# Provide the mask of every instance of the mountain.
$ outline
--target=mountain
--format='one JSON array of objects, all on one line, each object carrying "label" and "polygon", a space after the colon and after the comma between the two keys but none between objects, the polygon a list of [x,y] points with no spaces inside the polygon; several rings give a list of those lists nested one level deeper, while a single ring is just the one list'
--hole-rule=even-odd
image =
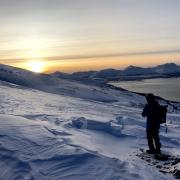
[{"label": "mountain", "polygon": [[148,67],[146,68],[134,66],[131,65],[126,68],[122,70],[111,69],[107,69],[98,71],[80,72],[78,72],[70,74],[62,74],[61,72],[57,72],[58,76],[61,77],[68,79],[80,80],[82,81],[84,79],[91,81],[89,80],[95,80],[102,83],[106,82],[110,80],[127,80],[132,79],[130,80],[147,78],[158,77],[163,77],[176,76],[180,76],[180,66],[174,63],[165,63],[167,64],[160,65],[153,67]]},{"label": "mountain", "polygon": [[91,74],[90,78],[94,79],[103,78],[105,79],[110,77],[119,76],[121,75],[121,71],[120,70],[110,69],[106,69],[104,70],[98,71],[92,74]]},{"label": "mountain", "polygon": [[179,66],[174,63],[168,63],[166,64],[157,66],[153,68],[152,68],[155,73],[162,74],[167,74],[180,73],[180,66]]},{"label": "mountain", "polygon": [[165,63],[167,64],[160,65],[153,67],[144,68],[140,67],[132,66],[132,65],[126,68],[122,71],[122,75],[127,76],[144,75],[160,74],[165,75],[165,74],[167,75],[180,73],[180,66],[179,66],[174,63]]},{"label": "mountain", "polygon": [[[107,81],[112,80],[133,80],[146,78],[159,77],[180,76],[180,66],[172,63],[165,64],[153,67],[144,68],[135,66],[129,66],[123,70],[109,69],[102,70],[98,71],[76,72],[71,74],[59,72],[56,72],[49,75],[47,74],[39,74],[29,71],[22,69],[0,64],[0,79],[21,85],[42,90],[46,90],[47,92],[52,91],[59,93],[63,92],[62,88],[56,84],[68,84],[68,81],[72,81],[72,85],[76,86],[77,81],[86,89],[85,86],[89,84],[100,85],[100,84],[104,85]],[[74,92],[75,87],[69,87],[65,86],[70,92]],[[75,79],[76,83],[74,84]]]},{"label": "mountain", "polygon": [[76,72],[71,74],[71,76],[75,78],[75,79],[79,79],[77,78],[81,79],[82,77],[82,79],[91,77],[95,72],[96,74],[96,71],[88,71],[86,72]]},{"label": "mountain", "polygon": [[58,78],[65,78],[65,79],[69,77],[70,75],[70,74],[57,71],[57,72],[52,73],[51,76]]},{"label": "mountain", "polygon": [[133,65],[129,66],[122,71],[122,75],[127,76],[136,75],[140,75],[153,74],[153,70],[150,68],[145,68],[133,66],[131,66]]}]

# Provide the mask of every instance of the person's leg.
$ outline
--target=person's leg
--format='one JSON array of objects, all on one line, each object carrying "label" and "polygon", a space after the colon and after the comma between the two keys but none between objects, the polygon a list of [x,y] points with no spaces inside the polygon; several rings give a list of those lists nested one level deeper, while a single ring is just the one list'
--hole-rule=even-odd
[{"label": "person's leg", "polygon": [[161,153],[160,149],[161,147],[161,145],[159,135],[159,128],[155,128],[153,132],[153,137],[155,145],[155,149],[157,153]]},{"label": "person's leg", "polygon": [[149,151],[153,153],[155,150],[155,148],[153,142],[153,134],[151,129],[146,129],[147,137],[149,149]]}]

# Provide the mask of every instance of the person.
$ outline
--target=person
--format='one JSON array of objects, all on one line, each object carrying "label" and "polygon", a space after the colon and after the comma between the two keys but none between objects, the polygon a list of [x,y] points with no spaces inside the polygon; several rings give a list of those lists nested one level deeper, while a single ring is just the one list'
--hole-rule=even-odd
[{"label": "person", "polygon": [[147,153],[152,154],[161,154],[161,149],[160,151],[161,145],[159,136],[160,122],[160,118],[159,111],[160,107],[159,102],[158,102],[153,94],[147,94],[146,98],[147,102],[147,103],[144,108],[142,114],[143,117],[147,117],[146,129],[148,145],[149,146],[149,150],[147,150]]}]

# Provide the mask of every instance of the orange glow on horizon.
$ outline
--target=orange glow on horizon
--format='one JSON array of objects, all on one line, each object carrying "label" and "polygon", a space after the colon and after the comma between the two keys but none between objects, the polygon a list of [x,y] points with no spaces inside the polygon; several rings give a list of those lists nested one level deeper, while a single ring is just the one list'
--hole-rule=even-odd
[{"label": "orange glow on horizon", "polygon": [[180,64],[180,55],[175,56],[159,55],[160,56],[154,55],[150,55],[152,56],[142,56],[122,57],[115,57],[101,58],[83,59],[85,60],[79,59],[81,60],[67,60],[55,61],[47,62],[48,64],[47,73],[51,73],[55,71],[58,71],[70,73],[80,71],[100,70],[105,69],[111,68],[118,69],[122,69],[130,65],[138,66],[143,67],[153,66],[172,62],[179,64]]},{"label": "orange glow on horizon", "polygon": [[116,57],[96,58],[77,59],[65,60],[34,60],[21,62],[13,63],[5,63],[5,64],[14,66],[40,73],[51,73],[57,71],[69,73],[80,71],[100,70],[103,69],[111,68],[118,69],[122,69],[130,65],[145,67],[149,66],[153,66],[165,63],[173,62],[179,64],[180,64],[180,56],[179,54],[173,55],[169,55],[163,54],[165,55],[160,54],[162,55],[148,55],[121,57]]}]

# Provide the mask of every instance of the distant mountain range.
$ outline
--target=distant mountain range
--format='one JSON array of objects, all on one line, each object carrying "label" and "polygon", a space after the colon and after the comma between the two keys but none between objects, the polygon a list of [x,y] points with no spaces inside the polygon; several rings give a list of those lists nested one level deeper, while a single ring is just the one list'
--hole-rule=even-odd
[{"label": "distant mountain range", "polygon": [[[35,88],[41,90],[51,91],[55,91],[59,93],[59,89],[61,89],[61,93],[63,91],[58,84],[62,84],[64,89],[66,86],[69,91],[74,89],[77,83],[72,82],[75,81],[80,81],[80,83],[87,84],[91,83],[97,85],[103,84],[109,81],[120,80],[134,80],[152,78],[165,77],[169,77],[180,76],[180,66],[174,63],[169,63],[157,66],[145,68],[133,66],[129,66],[122,70],[108,69],[97,71],[77,72],[70,74],[60,72],[56,72],[51,74],[39,74],[29,71],[22,69],[0,64],[0,80],[2,80],[21,85],[28,87]],[[70,81],[73,81],[70,83],[72,86],[70,89],[68,85]]]},{"label": "distant mountain range", "polygon": [[[96,101],[107,102],[112,102],[116,101],[116,97],[112,96],[106,92],[106,88],[109,93],[108,87],[112,91],[117,89],[117,88],[107,83],[107,82],[115,80],[132,80],[150,78],[180,76],[180,66],[173,63],[161,65],[155,67],[145,68],[130,66],[123,70],[107,69],[99,71],[78,72],[70,74],[58,72],[51,74],[47,74],[35,73],[27,70],[5,65],[0,64],[0,82],[7,82],[21,86],[19,87],[36,89],[41,91],[68,96],[86,99],[92,99]],[[118,90],[122,90],[120,87]]]},{"label": "distant mountain range", "polygon": [[145,79],[150,78],[165,77],[180,76],[180,66],[174,63],[165,63],[167,64],[160,65],[153,67],[147,67],[147,68],[132,66],[132,65],[122,70],[110,69],[108,69],[97,71],[77,72],[70,74],[59,72],[52,73],[51,75],[56,77],[61,78],[71,79],[84,81],[88,79],[89,80],[103,81],[118,80],[128,80]]}]

